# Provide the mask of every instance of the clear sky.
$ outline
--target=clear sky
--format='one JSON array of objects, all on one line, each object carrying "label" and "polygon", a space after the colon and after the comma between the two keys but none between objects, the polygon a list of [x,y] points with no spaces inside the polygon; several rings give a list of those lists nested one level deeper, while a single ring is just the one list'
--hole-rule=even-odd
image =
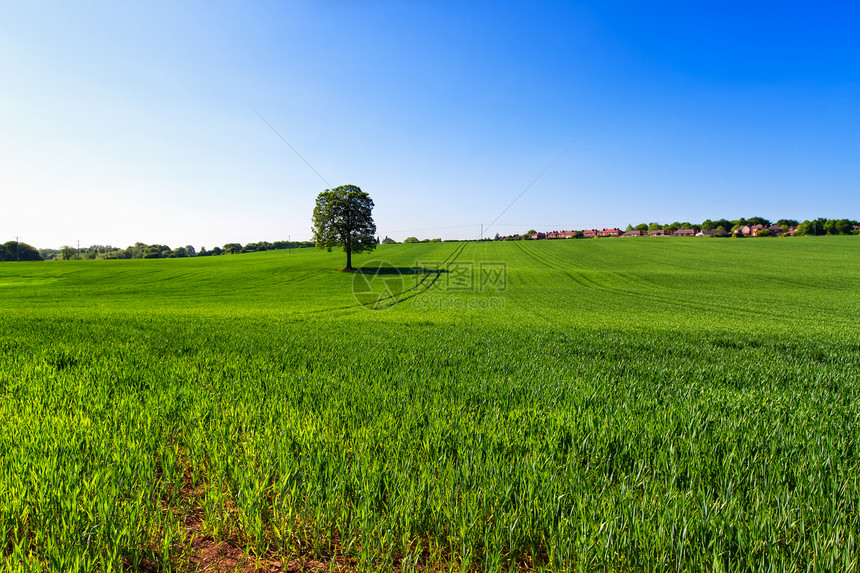
[{"label": "clear sky", "polygon": [[[314,198],[324,188],[352,183],[372,195],[379,235],[395,238],[478,238],[483,223],[485,235],[544,230],[758,216],[770,218],[860,217],[860,3],[809,3],[377,1],[254,2],[44,2],[30,0],[0,5],[0,243],[17,237],[38,247],[102,244],[124,247],[135,242],[214,247],[225,243],[309,239]],[[573,141],[577,141],[535,183],[536,179]],[[261,118],[301,154],[309,167]]]}]

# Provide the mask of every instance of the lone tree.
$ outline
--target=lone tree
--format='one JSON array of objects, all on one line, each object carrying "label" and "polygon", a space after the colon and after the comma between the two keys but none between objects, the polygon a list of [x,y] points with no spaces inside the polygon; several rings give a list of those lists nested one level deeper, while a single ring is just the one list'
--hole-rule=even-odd
[{"label": "lone tree", "polygon": [[376,247],[376,226],[371,215],[374,204],[370,196],[355,185],[345,185],[331,190],[327,189],[318,195],[313,214],[313,238],[317,247],[330,249],[335,246],[342,246],[347,255],[346,271],[352,271],[351,258],[352,254],[370,251]]}]

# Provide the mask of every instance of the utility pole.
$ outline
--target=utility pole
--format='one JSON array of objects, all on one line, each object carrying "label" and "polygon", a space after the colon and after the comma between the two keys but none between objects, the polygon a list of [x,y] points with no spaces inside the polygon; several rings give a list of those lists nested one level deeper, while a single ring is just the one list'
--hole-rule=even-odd
[{"label": "utility pole", "polygon": [[483,238],[483,224],[481,224],[481,228],[480,239],[482,242]]}]

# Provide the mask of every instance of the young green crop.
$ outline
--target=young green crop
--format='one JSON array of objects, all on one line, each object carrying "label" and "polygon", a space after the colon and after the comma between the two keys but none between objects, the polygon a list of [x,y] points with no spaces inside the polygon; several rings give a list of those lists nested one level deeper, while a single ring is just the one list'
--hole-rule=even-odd
[{"label": "young green crop", "polygon": [[[338,271],[341,256],[308,250],[185,260],[68,262],[0,265],[0,553],[4,570],[91,571],[147,569],[194,570],[187,515],[201,515],[203,534],[236,541],[251,555],[330,560],[339,557],[356,569],[611,570],[835,570],[856,568],[860,485],[858,439],[860,350],[860,242],[849,236],[761,241],[675,240],[607,240],[383,246],[355,261],[386,260],[404,281],[381,310],[369,310],[352,295],[354,277]],[[504,282],[465,284],[464,269],[505,262]]]}]

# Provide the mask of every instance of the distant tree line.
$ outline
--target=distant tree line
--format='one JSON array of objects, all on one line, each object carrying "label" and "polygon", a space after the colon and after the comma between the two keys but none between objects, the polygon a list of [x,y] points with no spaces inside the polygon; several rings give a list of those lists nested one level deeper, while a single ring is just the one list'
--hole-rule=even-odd
[{"label": "distant tree line", "polygon": [[[747,226],[761,225],[766,228],[771,226],[771,221],[762,217],[752,217],[732,220],[722,219],[713,220],[707,219],[700,224],[692,223],[688,221],[663,224],[653,222],[627,226],[624,232],[637,231],[648,232],[658,230],[662,230],[669,234],[682,229],[692,229],[696,232],[714,230],[722,230],[728,236],[738,229]],[[832,219],[821,218],[813,220],[805,220],[801,222],[791,219],[781,219],[774,222],[785,231],[795,229],[795,235],[842,235],[860,234],[860,223],[854,220],[846,219]],[[497,233],[492,240],[499,241],[524,240],[543,234],[531,229],[521,234],[501,235]],[[583,230],[571,231],[573,238],[584,238]],[[758,236],[766,236],[770,234],[767,230],[759,231]],[[409,237],[404,242],[416,242],[415,237]]]},{"label": "distant tree line", "polygon": [[[767,228],[773,223],[769,220],[761,217],[752,217],[733,220],[719,219],[715,220],[707,219],[700,224],[696,224],[688,222],[675,222],[663,225],[656,223],[642,223],[636,226],[628,225],[627,231],[633,230],[650,231],[661,229],[665,231],[672,232],[682,229],[693,229],[697,231],[722,229],[728,234],[744,226],[762,225]],[[774,223],[787,231],[791,228],[796,228],[796,235],[824,235],[857,234],[860,223],[854,220],[846,219],[832,219],[820,218],[811,221],[806,219],[802,222],[791,219],[779,219]]]},{"label": "distant tree line", "polygon": [[404,241],[405,244],[418,243],[439,242],[443,242],[441,238],[426,239],[419,239],[416,237],[413,236],[407,237]]},{"label": "distant tree line", "polygon": [[[132,259],[180,258],[192,257],[213,256],[295,248],[313,247],[315,243],[306,241],[280,241],[270,242],[262,241],[257,243],[249,243],[245,245],[238,243],[228,243],[221,247],[215,247],[208,251],[204,246],[198,251],[192,245],[181,246],[174,249],[166,245],[158,244],[147,244],[139,242],[124,249],[113,247],[109,245],[93,245],[89,247],[77,249],[70,246],[64,246],[59,249],[41,249],[35,252],[41,258],[28,260],[87,260]],[[0,260],[15,260],[13,250],[11,259],[0,258]],[[14,249],[15,243],[11,242]]]}]

